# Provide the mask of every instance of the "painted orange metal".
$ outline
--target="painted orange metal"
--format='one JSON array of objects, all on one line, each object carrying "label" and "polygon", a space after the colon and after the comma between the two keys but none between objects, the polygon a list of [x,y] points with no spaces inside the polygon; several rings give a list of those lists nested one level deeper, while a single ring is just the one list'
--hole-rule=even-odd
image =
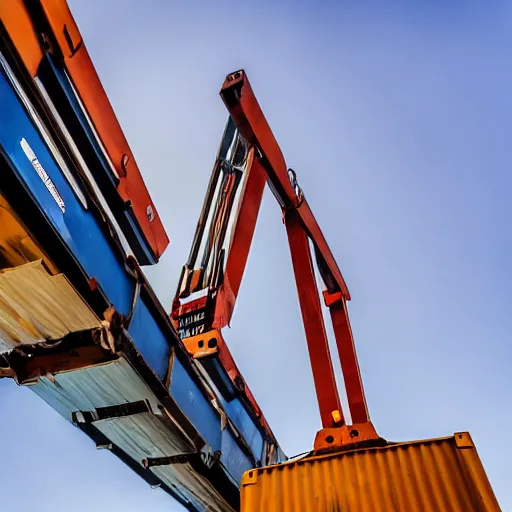
[{"label": "painted orange metal", "polygon": [[248,142],[256,146],[261,153],[261,161],[268,175],[269,182],[277,195],[284,208],[296,208],[307,233],[324,258],[339,288],[346,300],[350,300],[350,294],[342,275],[318,224],[306,200],[298,198],[289,180],[286,163],[279,146],[269,126],[253,92],[245,72],[241,70],[228,75],[222,87],[220,94],[228,110],[240,132]]},{"label": "painted orange metal", "polygon": [[297,206],[298,202],[292,187],[288,179],[286,163],[281,151],[255,97],[248,79],[243,71],[238,71],[227,76],[220,93],[222,98],[238,129],[247,142],[261,149],[263,159],[267,162],[265,168],[270,177],[272,182],[278,190],[279,196],[285,202],[285,206]]},{"label": "painted orange metal", "polygon": [[[200,359],[200,358],[214,355],[218,353],[218,339],[221,334],[217,331],[210,331],[207,333],[203,333],[183,339],[183,342],[189,354],[195,359]],[[215,340],[214,344],[208,342],[211,340]]]},{"label": "painted orange metal", "polygon": [[287,463],[249,471],[243,477],[241,491],[241,512],[326,512],[340,511],[361,512],[415,512],[440,511],[461,512],[500,512],[500,508],[469,433],[458,433],[451,437],[422,441],[395,444],[379,447],[343,451],[321,456],[309,456]]},{"label": "painted orange metal", "polygon": [[[346,306],[350,296],[345,282],[313,214],[296,181],[295,173],[287,168],[284,158],[243,71],[228,75],[221,91],[221,95],[230,113],[231,121],[248,144],[249,163],[246,167],[247,181],[234,222],[233,234],[226,256],[225,270],[207,289],[198,272],[202,269],[194,269],[200,237],[204,236],[205,221],[212,205],[214,185],[219,179],[219,166],[214,167],[191,253],[192,257],[185,266],[171,314],[175,326],[180,328],[191,357],[217,357],[235,385],[243,380],[219,331],[230,322],[252,241],[265,183],[267,181],[282,208],[290,249],[323,429],[318,436],[319,449],[379,439],[370,421]],[[346,425],[336,384],[309,243],[313,244],[318,267],[327,288],[324,294],[325,303],[330,311],[347,389],[353,426]],[[224,236],[229,217],[226,200],[222,208],[216,208],[206,247],[214,248],[215,236]],[[198,287],[207,290],[207,295],[184,304],[180,302]],[[218,349],[206,346],[205,338],[214,334],[218,342]],[[223,184],[226,194],[230,193],[231,181]],[[251,398],[252,407],[259,410],[255,401]]]},{"label": "painted orange metal", "polygon": [[305,229],[313,243],[318,249],[320,253],[324,258],[334,278],[338,288],[336,291],[341,291],[346,301],[351,300],[351,298],[349,290],[333,255],[308,203],[306,199],[304,199],[297,209],[300,218],[303,224]]},{"label": "painted orange metal", "polygon": [[343,425],[330,428],[324,428],[319,431],[315,437],[314,448],[315,453],[319,452],[332,451],[336,449],[346,448],[364,443],[366,445],[370,442],[382,442],[371,422],[367,421],[362,423],[355,423],[351,425]]},{"label": "painted orange metal", "polygon": [[169,240],[155,206],[152,201],[136,162],[92,62],[73,17],[65,0],[39,0],[63,57],[65,66],[85,108],[114,167],[119,181],[117,188],[119,195],[126,204],[130,205],[138,222],[156,257],[160,257],[168,245]]},{"label": "painted orange metal", "polygon": [[[317,286],[312,266],[309,241],[313,243],[319,265],[326,275],[325,283],[327,287],[326,303],[330,309],[345,379],[353,421],[362,423],[369,420],[364,393],[345,303],[350,297],[349,291],[321,230],[305,198],[294,182],[294,172],[291,178],[281,151],[256,99],[246,75],[243,71],[237,71],[226,78],[220,94],[236,126],[244,138],[255,148],[262,166],[266,172],[269,183],[283,209],[299,296],[323,427],[327,428],[344,424],[341,408],[321,312]],[[333,411],[339,419],[334,421]]]},{"label": "painted orange metal", "polygon": [[[205,357],[217,357],[233,384],[241,393],[245,394],[254,414],[271,438],[274,438],[269,425],[253,394],[243,378],[220,331],[214,329],[182,340],[189,354],[194,358],[199,359]],[[209,340],[215,340],[214,346],[209,346]]]},{"label": "painted orange metal", "polygon": [[23,0],[0,0],[0,20],[17,50],[26,68],[31,76],[35,76],[38,68],[43,57],[42,51],[30,17]]},{"label": "painted orange metal", "polygon": [[252,241],[266,181],[266,173],[257,159],[253,159],[248,169],[249,174],[240,207],[226,264],[226,269],[224,275],[224,281],[219,290],[216,301],[213,328],[220,329],[230,323],[235,303],[240,287]]},{"label": "painted orange metal", "polygon": [[333,297],[326,292],[324,292],[325,301],[329,308],[344,378],[344,382],[347,394],[349,408],[351,415],[352,423],[363,423],[369,421],[369,413],[363,389],[362,379],[357,358],[356,351],[348,314],[346,302],[340,292],[336,301]]},{"label": "painted orange metal", "polygon": [[295,210],[288,210],[285,215],[285,221],[300,304],[307,341],[310,359],[322,424],[325,427],[334,427],[332,411],[341,411],[341,405],[335,379],[329,348],[328,341],[322,314],[315,276],[312,264],[308,238],[302,227],[298,216]]}]

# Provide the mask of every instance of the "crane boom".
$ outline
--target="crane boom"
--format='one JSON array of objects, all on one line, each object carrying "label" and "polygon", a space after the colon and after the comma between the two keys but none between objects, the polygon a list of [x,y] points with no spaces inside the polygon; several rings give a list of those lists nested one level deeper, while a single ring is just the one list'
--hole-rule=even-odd
[{"label": "crane boom", "polygon": [[[318,270],[324,283],[323,301],[329,309],[344,378],[352,423],[358,424],[361,438],[378,438],[370,421],[347,309],[350,293],[341,272],[292,169],[288,168],[280,148],[263,114],[244,70],[228,74],[220,93],[230,115],[214,166],[189,258],[183,269],[171,315],[191,355],[199,359],[216,359],[224,374],[240,385],[241,376],[233,362],[221,331],[231,320],[252,240],[265,183],[269,186],[282,209],[290,250],[322,424],[326,435],[318,437],[320,446],[325,438],[342,438],[331,435],[331,429],[347,428],[337,387],[314,269],[313,252]],[[254,410],[259,414],[259,409],[251,395]]]}]

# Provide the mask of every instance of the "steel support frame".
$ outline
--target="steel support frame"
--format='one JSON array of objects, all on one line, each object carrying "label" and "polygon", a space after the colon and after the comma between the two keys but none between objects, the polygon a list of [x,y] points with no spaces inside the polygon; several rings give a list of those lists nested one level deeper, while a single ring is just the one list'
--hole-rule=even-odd
[{"label": "steel support frame", "polygon": [[248,170],[249,175],[234,228],[231,246],[227,258],[224,276],[224,281],[219,290],[215,306],[213,329],[220,329],[230,324],[236,299],[238,294],[245,269],[255,229],[266,181],[266,173],[258,160],[254,157]]},{"label": "steel support frame", "polygon": [[[243,137],[256,148],[259,163],[266,172],[267,181],[283,210],[299,298],[322,423],[324,429],[342,426],[345,422],[342,412],[329,350],[312,261],[309,241],[314,246],[319,268],[327,288],[324,292],[325,305],[329,308],[346,387],[352,423],[362,424],[370,422],[366,401],[346,305],[346,301],[350,300],[350,294],[333,255],[307,201],[291,182],[284,157],[259,105],[244,71],[240,70],[227,76],[220,93],[232,119]],[[230,251],[241,251],[234,243]],[[242,275],[243,269],[236,275]]]},{"label": "steel support frame", "polygon": [[323,428],[332,427],[334,421],[333,412],[337,411],[341,415],[341,406],[335,379],[321,307],[314,270],[311,257],[308,237],[302,228],[296,210],[288,210],[285,214],[285,221],[301,311],[304,325],[313,375]]}]

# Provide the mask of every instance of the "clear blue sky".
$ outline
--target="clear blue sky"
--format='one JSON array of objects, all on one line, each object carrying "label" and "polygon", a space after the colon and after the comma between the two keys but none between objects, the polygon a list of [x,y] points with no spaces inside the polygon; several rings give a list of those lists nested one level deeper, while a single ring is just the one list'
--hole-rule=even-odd
[{"label": "clear blue sky", "polygon": [[[387,2],[263,1],[255,2],[138,0],[68,0],[173,242],[159,265],[147,272],[163,302],[169,309],[181,266],[186,258],[226,115],[218,91],[226,73],[244,67],[290,166],[294,168],[346,278],[353,297],[350,312],[371,414],[379,433],[388,440],[401,441],[449,435],[460,430],[470,430],[504,511],[512,509],[510,478],[512,450],[507,434],[512,421],[512,315],[511,167],[512,75],[510,63],[512,10],[506,2],[447,1]],[[309,450],[320,425],[284,230],[273,197],[266,195],[233,325],[227,336],[237,361],[288,454]],[[28,391],[1,380],[2,504],[23,511],[37,508],[39,512],[106,510],[128,512],[181,510],[163,492],[152,490],[108,453],[95,451],[94,444]]]}]

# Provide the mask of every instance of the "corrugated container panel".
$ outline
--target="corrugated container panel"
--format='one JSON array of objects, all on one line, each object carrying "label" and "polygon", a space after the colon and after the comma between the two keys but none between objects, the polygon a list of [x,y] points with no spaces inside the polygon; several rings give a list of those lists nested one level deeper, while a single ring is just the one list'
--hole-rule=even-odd
[{"label": "corrugated container panel", "polygon": [[[94,426],[116,445],[120,447],[136,461],[142,464],[142,460],[146,458],[154,458],[178,455],[191,452],[193,448],[185,442],[179,432],[175,431],[158,416],[148,413],[144,413],[128,417],[111,419],[95,422]],[[150,468],[165,484],[172,488],[179,489],[182,496],[197,507],[214,512],[227,512],[231,510],[221,496],[207,480],[196,473],[189,463]]]},{"label": "corrugated container panel", "polygon": [[459,433],[452,437],[406,443],[392,444],[385,447],[362,449],[314,457],[306,457],[293,462],[249,471],[243,476],[242,491],[242,512],[337,512],[376,511],[391,512],[488,512],[501,511],[469,433]]},{"label": "corrugated container panel", "polygon": [[40,343],[50,340],[58,340],[73,332],[83,331],[100,327],[101,322],[62,273],[52,276],[46,271],[41,260],[13,268],[0,271],[0,353],[11,350],[19,345]]},{"label": "corrugated container panel", "polygon": [[88,411],[103,407],[113,406],[125,403],[148,400],[153,408],[157,407],[159,402],[150,389],[126,360],[121,359],[105,364],[49,376],[40,377],[36,383],[27,386],[69,421],[72,421],[72,413],[76,411]]},{"label": "corrugated container panel", "polygon": [[[149,401],[153,410],[158,410],[159,401],[126,360],[120,360],[84,369],[39,378],[38,383],[28,386],[37,394],[70,422],[74,411],[91,411],[99,408],[144,400]],[[94,426],[114,444],[120,448],[142,467],[142,459],[155,458],[193,452],[193,447],[181,433],[159,415],[147,413],[140,413],[132,416],[111,418],[94,422]],[[198,510],[209,510],[213,512],[232,512],[231,508],[208,480],[195,472],[189,463],[150,468],[153,473],[183,498],[194,504]]]},{"label": "corrugated container panel", "polygon": [[[233,508],[228,505],[210,482],[196,472],[192,471],[189,464],[181,464],[172,466],[163,466],[151,468],[151,471],[164,483],[178,492],[186,499],[192,502],[197,509],[212,512],[234,512]],[[185,482],[187,486],[182,485]]]}]

